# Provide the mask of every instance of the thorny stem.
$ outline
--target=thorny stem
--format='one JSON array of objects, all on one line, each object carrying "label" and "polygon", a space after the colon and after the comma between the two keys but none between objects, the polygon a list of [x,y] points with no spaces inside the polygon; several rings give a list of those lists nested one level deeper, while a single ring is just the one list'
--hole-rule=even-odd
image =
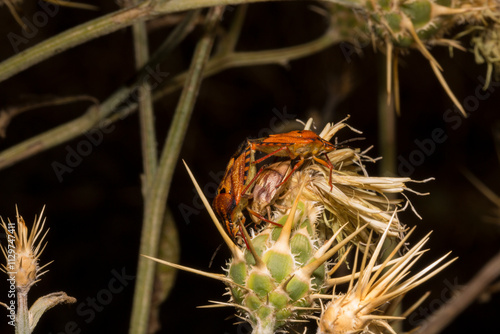
[{"label": "thorny stem", "polygon": [[477,273],[465,287],[458,291],[453,291],[454,293],[453,297],[443,306],[434,313],[419,327],[415,334],[435,334],[440,332],[474,301],[494,280],[500,276],[500,251]]},{"label": "thorny stem", "polygon": [[[165,210],[165,205],[171,182],[173,172],[176,166],[179,154],[203,76],[202,74],[213,45],[217,23],[222,13],[222,8],[216,7],[209,12],[205,34],[197,44],[187,79],[176,109],[161,156],[158,168],[149,192],[146,196],[145,214],[141,240],[140,254],[157,256],[160,232]],[[139,257],[138,273],[134,295],[134,299],[130,329],[130,334],[143,334],[147,332],[151,302],[155,263]]]},{"label": "thorny stem", "polygon": [[[85,114],[76,119],[33,137],[7,149],[0,153],[0,169],[7,167],[27,158],[70,140],[98,126],[107,126],[117,121],[123,119],[137,109],[137,101],[117,110],[118,105],[127,99],[131,91],[140,85],[142,78],[138,77],[133,85],[125,87],[121,87],[101,104],[97,113],[96,107],[91,107]],[[203,73],[204,77],[210,76],[232,67],[241,66],[248,66],[268,64],[281,64],[313,54],[340,42],[341,38],[332,30],[327,30],[324,35],[310,42],[291,47],[272,50],[249,52],[237,52],[219,55],[208,62]],[[152,94],[154,101],[182,87],[186,78],[186,73],[182,73],[173,78],[163,89]],[[154,62],[149,64],[156,66]]]}]

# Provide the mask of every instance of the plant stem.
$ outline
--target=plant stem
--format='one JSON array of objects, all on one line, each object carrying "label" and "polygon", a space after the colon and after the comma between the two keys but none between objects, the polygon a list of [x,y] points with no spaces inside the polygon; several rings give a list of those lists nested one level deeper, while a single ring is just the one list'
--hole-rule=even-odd
[{"label": "plant stem", "polygon": [[128,26],[148,16],[150,10],[144,1],[141,5],[130,8],[125,8],[77,26],[61,33],[17,54],[0,63],[0,82],[44,60],[54,56],[68,49],[107,34]]},{"label": "plant stem", "polygon": [[[260,51],[242,52],[231,52],[224,54],[219,54],[215,56],[208,62],[204,76],[210,76],[216,74],[226,69],[233,67],[239,67],[274,64],[286,65],[292,60],[304,57],[316,53],[342,41],[342,39],[335,31],[328,29],[322,36],[312,41],[295,46],[278,49]],[[173,92],[182,86],[187,74],[185,72],[178,75],[171,80],[162,85],[155,91],[154,96],[155,100]]]},{"label": "plant stem", "polygon": [[[100,105],[97,112],[95,106],[91,107],[85,114],[78,118],[31,138],[0,152],[0,169],[10,166],[20,161],[77,137],[98,125],[106,127],[113,123],[126,117],[137,109],[137,102],[132,102],[118,110],[119,104],[126,100],[132,90],[139,86],[142,78],[138,75],[133,85],[121,87]],[[292,60],[304,57],[325,49],[343,40],[332,30],[328,30],[325,34],[313,41],[299,45],[286,48],[261,51],[228,53],[211,59],[207,64],[202,76],[206,77],[235,66],[247,66],[269,64],[285,64]],[[186,73],[181,73],[169,81],[168,85],[154,92],[153,97],[154,101],[182,87],[186,79]],[[176,41],[181,39],[176,37]],[[152,55],[152,60],[156,57]]]},{"label": "plant stem", "polygon": [[217,54],[227,54],[234,51],[240,35],[242,29],[246,14],[248,5],[245,4],[238,7],[236,11],[235,16],[232,22],[228,32],[224,35],[222,39],[218,44],[217,50]]},{"label": "plant stem", "polygon": [[[203,76],[202,74],[212,48],[215,37],[215,30],[223,8],[215,7],[208,14],[206,32],[197,45],[185,85],[178,103],[161,156],[158,168],[151,188],[146,198],[145,216],[141,238],[141,245],[140,254],[157,256],[161,225],[165,212],[165,207],[172,177],[193,109]],[[151,303],[153,281],[156,264],[143,257],[139,257],[138,272],[135,291],[130,330],[130,334],[143,334],[147,332]]]},{"label": "plant stem", "polygon": [[5,80],[22,71],[30,67],[64,51],[93,39],[106,35],[131,25],[141,20],[147,20],[161,14],[166,14],[200,8],[204,8],[219,5],[235,5],[244,3],[261,2],[265,2],[270,0],[155,0],[146,0],[136,6],[119,10],[77,26],[59,34],[15,55],[0,63],[0,82]]},{"label": "plant stem", "polygon": [[417,334],[434,334],[439,333],[472,303],[476,300],[479,295],[496,279],[500,276],[500,252],[488,261],[488,262],[470,281],[468,284],[457,291],[451,291],[453,297],[449,300],[428,318],[415,332]]},{"label": "plant stem", "polygon": [[378,78],[379,78],[377,87],[378,91],[378,99],[377,103],[378,113],[378,145],[380,148],[380,154],[383,158],[380,163],[379,168],[379,172],[380,176],[389,176],[391,177],[396,175],[396,146],[395,113],[393,99],[389,98],[386,87],[387,81],[392,79],[386,75],[386,58],[388,55],[385,56],[379,53],[377,56],[377,66]]},{"label": "plant stem", "polygon": [[[149,188],[156,171],[157,163],[157,152],[156,133],[154,123],[154,115],[151,88],[149,82],[145,81],[142,86],[138,87],[139,99],[138,104],[140,129],[143,158],[143,170],[144,170],[142,191],[144,196]],[[136,63],[136,69],[139,71],[147,64],[149,57],[147,32],[145,22],[141,21],[134,24],[132,28]],[[139,2],[136,0],[135,3]]]},{"label": "plant stem", "polygon": [[104,103],[99,106],[91,106],[85,114],[69,122],[54,128],[39,135],[35,136],[7,149],[0,153],[0,169],[11,165],[19,161],[38,153],[70,140],[80,135],[98,125],[103,125],[99,122],[110,114],[122,101],[126,99],[130,92],[125,89],[121,89],[108,98]]},{"label": "plant stem", "polygon": [[31,332],[29,321],[29,314],[27,296],[27,292],[22,292],[18,291],[17,296],[17,304],[18,308],[17,312],[15,334],[30,334]]}]

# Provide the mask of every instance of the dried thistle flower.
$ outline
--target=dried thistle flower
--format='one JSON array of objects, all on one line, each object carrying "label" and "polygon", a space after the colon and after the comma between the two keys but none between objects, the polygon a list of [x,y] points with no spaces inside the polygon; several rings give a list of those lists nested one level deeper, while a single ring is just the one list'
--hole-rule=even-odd
[{"label": "dried thistle flower", "polygon": [[42,244],[49,230],[43,231],[46,219],[42,219],[45,206],[37,220],[35,216],[35,221],[30,234],[24,220],[19,214],[16,206],[17,230],[8,218],[8,224],[6,224],[2,217],[2,226],[8,236],[8,247],[0,246],[8,264],[2,264],[2,271],[8,274],[14,273],[17,291],[21,293],[27,293],[33,285],[40,280],[40,276],[48,271],[42,271],[49,263],[43,266],[39,266],[39,258],[48,243]]},{"label": "dried thistle flower", "polygon": [[[358,235],[353,241],[366,244],[370,229],[381,235],[389,225],[388,235],[392,237],[403,236],[406,228],[392,212],[405,210],[411,203],[407,200],[388,198],[393,194],[401,194],[406,197],[404,191],[410,191],[422,195],[426,195],[414,191],[407,187],[405,183],[426,182],[433,179],[431,178],[421,181],[416,181],[406,177],[369,177],[364,165],[367,162],[377,161],[358,149],[346,147],[335,150],[327,155],[334,167],[330,182],[330,169],[320,164],[309,163],[293,175],[288,185],[288,191],[283,200],[277,200],[273,219],[279,220],[282,210],[290,200],[296,196],[297,184],[300,184],[302,179],[310,179],[303,192],[304,199],[316,205],[318,210],[324,215],[322,222],[335,233],[345,224],[345,227],[339,236],[339,240],[351,234],[360,225],[368,223],[370,227]],[[319,136],[328,141],[340,130],[345,127],[349,127],[345,122],[347,118],[333,125],[328,124]],[[360,131],[350,128],[356,132]]]},{"label": "dried thistle flower", "polygon": [[40,281],[40,277],[48,271],[42,271],[50,262],[42,266],[39,263],[40,257],[47,244],[44,240],[48,232],[48,229],[44,231],[45,218],[42,219],[45,206],[37,219],[35,216],[35,221],[31,231],[29,231],[22,216],[19,213],[16,206],[16,212],[17,224],[12,223],[9,218],[6,223],[1,217],[1,225],[7,235],[7,245],[0,245],[3,254],[6,260],[6,264],[2,264],[1,270],[9,276],[8,280],[12,287],[7,297],[11,299],[9,303],[1,303],[10,313],[7,317],[10,319],[9,324],[16,327],[16,333],[31,333],[34,329],[44,312],[57,305],[63,303],[72,303],[77,302],[75,298],[69,296],[64,292],[59,292],[48,294],[37,299],[28,310],[28,293],[33,285]]},{"label": "dried thistle flower", "polygon": [[[446,254],[409,278],[410,270],[419,259],[424,252],[422,248],[429,238],[429,233],[412,247],[402,256],[393,260],[415,228],[413,228],[382,262],[379,266],[375,266],[382,252],[382,247],[387,235],[388,228],[378,241],[375,251],[368,262],[368,252],[364,253],[359,272],[356,272],[359,249],[358,246],[353,267],[353,272],[349,279],[349,286],[346,293],[336,293],[335,288],[338,284],[345,282],[345,278],[332,278],[327,281],[327,285],[334,286],[332,296],[319,296],[331,300],[323,311],[319,320],[318,334],[332,334],[365,332],[374,333],[395,332],[388,322],[405,319],[407,312],[397,317],[384,312],[389,302],[405,295],[408,291],[425,282],[456,260],[456,257],[436,268],[450,253]],[[370,244],[372,236],[371,232],[368,243]],[[417,306],[415,305],[408,310],[412,310]],[[422,297],[417,303],[423,302]],[[396,303],[402,302],[399,298]]]}]

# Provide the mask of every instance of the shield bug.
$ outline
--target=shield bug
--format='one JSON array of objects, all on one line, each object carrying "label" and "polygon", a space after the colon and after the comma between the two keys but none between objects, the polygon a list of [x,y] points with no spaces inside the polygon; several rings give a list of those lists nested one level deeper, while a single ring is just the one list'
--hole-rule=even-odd
[{"label": "shield bug", "polygon": [[244,216],[241,211],[246,206],[248,201],[245,193],[248,188],[247,180],[253,179],[255,166],[251,164],[252,151],[244,142],[230,160],[228,164],[223,178],[217,190],[212,206],[219,217],[225,224],[228,232],[234,240],[239,227],[236,223],[240,220],[243,225],[245,221]]},{"label": "shield bug", "polygon": [[[271,217],[270,207],[276,199],[285,189],[284,184],[282,185],[283,180],[287,177],[290,172],[290,160],[275,163],[263,168],[256,179],[252,194],[252,203],[249,212],[252,213],[251,218],[257,224],[261,221],[263,216],[267,214],[267,218]],[[269,221],[266,218],[265,221]]]},{"label": "shield bug", "polygon": [[[268,137],[247,140],[250,148],[254,151],[259,151],[268,154],[263,157],[253,162],[258,164],[272,156],[284,157],[288,157],[292,160],[299,158],[299,161],[295,164],[290,173],[282,182],[286,182],[293,172],[297,169],[304,163],[306,158],[310,158],[330,169],[330,186],[331,184],[332,172],[334,167],[326,154],[336,149],[335,145],[325,140],[311,130],[298,130],[285,133],[269,135]],[[322,155],[325,160],[318,158]]]}]

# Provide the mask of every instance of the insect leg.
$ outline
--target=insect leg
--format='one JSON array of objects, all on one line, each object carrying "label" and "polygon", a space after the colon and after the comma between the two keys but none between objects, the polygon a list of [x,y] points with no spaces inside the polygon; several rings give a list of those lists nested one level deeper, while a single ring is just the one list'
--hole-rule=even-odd
[{"label": "insect leg", "polygon": [[[281,151],[286,150],[290,151],[289,150],[287,146],[282,146],[276,150],[257,160],[252,163],[256,164],[259,163],[276,154]],[[252,151],[253,149],[255,152],[256,148],[254,144],[252,147]]]},{"label": "insect leg", "polygon": [[330,190],[331,192],[333,188],[332,179],[332,175],[334,166],[333,165],[328,157],[328,156],[325,152],[324,156],[326,161],[323,160],[318,158],[315,156],[313,156],[313,159],[317,162],[328,168],[329,168],[330,171],[329,176],[329,180]]}]

